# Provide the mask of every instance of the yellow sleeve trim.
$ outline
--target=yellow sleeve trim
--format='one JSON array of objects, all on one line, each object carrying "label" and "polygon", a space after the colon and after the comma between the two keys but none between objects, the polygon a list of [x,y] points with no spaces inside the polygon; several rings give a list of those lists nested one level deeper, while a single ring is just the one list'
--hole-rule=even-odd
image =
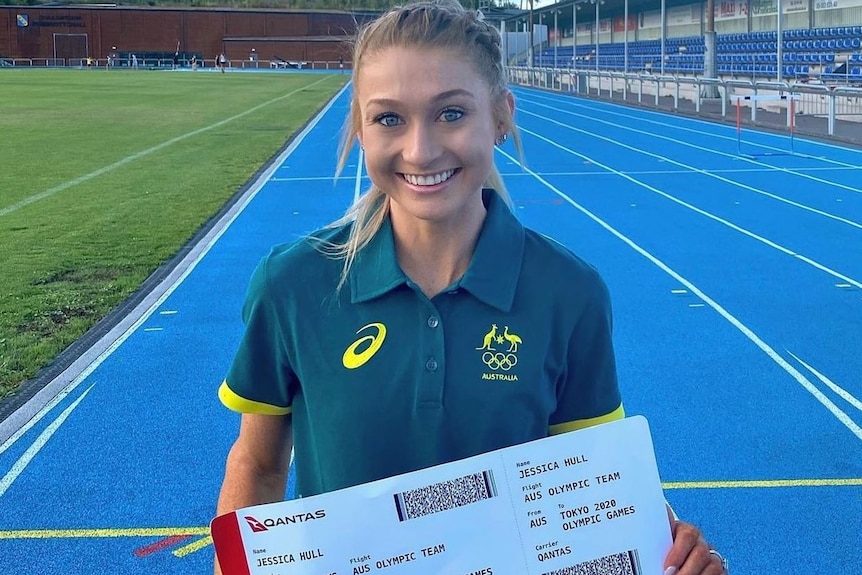
[{"label": "yellow sleeve trim", "polygon": [[554,435],[578,430],[597,425],[625,418],[624,408],[621,404],[618,408],[608,414],[592,418],[572,421],[549,426],[549,434]]},{"label": "yellow sleeve trim", "polygon": [[246,399],[238,395],[230,389],[226,380],[221,385],[218,391],[219,398],[226,407],[234,411],[241,413],[247,413],[265,415],[287,415],[291,413],[292,407],[281,407]]}]

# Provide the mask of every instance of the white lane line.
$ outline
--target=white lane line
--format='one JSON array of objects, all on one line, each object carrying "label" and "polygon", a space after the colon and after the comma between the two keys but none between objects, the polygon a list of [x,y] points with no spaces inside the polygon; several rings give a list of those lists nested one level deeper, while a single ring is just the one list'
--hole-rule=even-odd
[{"label": "white lane line", "polygon": [[343,179],[347,179],[347,176],[340,176],[334,179],[333,176],[308,176],[306,177],[287,177],[281,178],[273,177],[268,181],[275,182],[296,182],[319,181],[327,181],[331,182],[333,179],[337,182]]},{"label": "white lane line", "polygon": [[154,332],[163,331],[164,328],[160,327],[147,327],[149,328],[144,328],[143,332]]},{"label": "white lane line", "polygon": [[328,76],[320,80],[253,107],[241,113],[225,119],[208,126],[192,131],[131,155],[111,164],[42,192],[33,195],[7,207],[0,209],[0,217],[7,215],[38,201],[47,198],[67,189],[112,171],[127,164],[181,141],[219,127],[259,110],[274,103],[290,97],[328,79]]},{"label": "white lane line", "polygon": [[834,392],[851,405],[861,412],[862,412],[862,402],[850,393],[839,386],[823,374],[805,362],[797,356],[788,350],[787,353],[793,357],[798,362]]},{"label": "white lane line", "polygon": [[683,294],[688,293],[688,291],[684,289],[672,289],[671,292],[673,294]]},{"label": "white lane line", "polygon": [[835,287],[838,288],[848,288],[853,287],[849,284],[843,283],[842,283],[835,284]]},{"label": "white lane line", "polygon": [[260,191],[277,168],[291,155],[349,87],[348,82],[305,127],[231,208],[189,252],[186,256],[150,294],[123,320],[111,330],[54,380],[41,390],[30,400],[0,423],[0,454],[4,453],[35,425],[63,399],[83,382],[151,316],[185,280]]},{"label": "white lane line", "polygon": [[159,312],[160,315],[174,315],[178,313],[178,311],[176,310],[164,310]]},{"label": "white lane line", "polygon": [[[795,380],[855,435],[858,439],[862,440],[862,429],[843,411],[827,397],[799,371],[790,364],[749,328],[691,282],[589,210],[579,204],[527,167],[522,166],[547,188],[651,262],[678,282],[683,285],[723,317],[751,341]],[[515,158],[499,149],[499,152],[515,162]]]},{"label": "white lane line", "polygon": [[618,171],[613,168],[559,144],[537,133],[519,126],[519,130],[523,133],[529,134],[573,155],[589,160],[595,164],[635,184],[691,210],[741,233],[808,264],[836,278],[844,281],[862,289],[862,283],[847,276],[803,255],[789,249],[757,234],[675,197],[637,179]]},{"label": "white lane line", "polygon": [[[709,137],[736,142],[736,128],[730,126],[707,121],[702,119],[673,116],[674,120],[682,120],[684,123],[701,127],[697,128],[691,128],[675,123],[668,123],[669,115],[664,112],[658,112],[644,108],[633,108],[609,102],[592,101],[593,106],[577,104],[574,99],[569,96],[560,94],[555,97],[542,96],[547,92],[532,90],[521,87],[523,91],[533,96],[560,103],[564,102],[587,110],[593,113],[598,112],[609,115],[620,116],[631,122],[643,122],[657,125],[663,128],[675,129],[698,134],[702,137],[706,131]],[[815,147],[819,146],[857,154],[862,153],[862,150],[804,138],[797,135],[796,140]],[[859,163],[848,163],[822,156],[805,155],[807,157],[842,167],[859,168]],[[786,152],[786,148],[778,148],[764,143],[750,143],[755,146],[779,152]],[[760,135],[775,138],[785,138],[787,137],[765,132],[756,132]],[[660,117],[661,121],[649,120],[643,116]],[[634,114],[624,113],[619,110],[628,110],[638,112]],[[726,133],[733,132],[733,136],[723,136],[718,131]],[[704,130],[708,128],[715,131]]]},{"label": "white lane line", "polygon": [[688,307],[697,308],[701,307],[705,307],[705,304],[701,303],[693,303],[688,305]]},{"label": "white lane line", "polygon": [[359,159],[357,165],[357,169],[355,179],[354,195],[353,199],[354,203],[359,199],[361,192],[362,170],[364,163],[364,151],[360,146],[359,153]]},{"label": "white lane line", "polygon": [[[521,109],[521,113],[526,113],[564,128],[590,136],[647,156],[660,159],[689,170],[723,182],[770,198],[851,226],[862,230],[862,223],[847,219],[780,196],[766,191],[719,175],[711,171],[699,168],[632,146],[623,143],[617,140],[600,135],[592,131],[583,130],[555,120],[551,118]],[[668,140],[691,147],[719,154],[718,152],[659,135],[599,120],[593,120],[598,122],[656,138]],[[851,191],[862,193],[860,189],[839,185]],[[819,182],[829,183],[828,180],[814,179]]]},{"label": "white lane line", "polygon": [[[664,170],[647,170],[623,171],[630,175],[686,175],[691,173],[691,169],[668,169]],[[604,171],[568,171],[550,172],[538,171],[544,176],[606,176],[611,175]],[[770,173],[776,170],[771,167],[765,168],[734,168],[709,170],[710,173],[720,174],[725,173],[731,174],[738,173]],[[269,180],[275,182],[331,181],[333,176],[310,176],[298,177],[274,177]],[[855,170],[862,171],[862,167],[817,167],[803,168],[792,168],[801,171],[842,171]],[[514,172],[510,173],[503,173],[500,175],[507,178],[514,177],[529,177],[529,175],[521,172]],[[370,178],[366,175],[362,175],[363,181]],[[347,176],[339,176],[336,181],[343,179]]]},{"label": "white lane line", "polygon": [[[642,134],[672,142],[687,147],[736,160],[742,160],[754,165],[763,167],[773,172],[779,171],[814,181],[819,183],[846,190],[855,193],[862,193],[862,189],[806,174],[793,168],[786,168],[769,164],[755,160],[752,158],[731,153],[722,152],[713,148],[701,146],[687,141],[674,138],[652,131],[639,130],[623,124],[618,124],[601,120],[592,115],[580,114],[564,109],[535,102],[528,102],[535,105],[589,120],[598,122],[632,132]],[[859,170],[860,166],[850,165],[841,162],[838,167],[842,169],[850,169]],[[836,170],[835,166],[822,168],[828,170]],[[734,139],[717,136],[717,137],[734,141]],[[702,132],[692,131],[702,136]],[[585,107],[575,105],[579,108]],[[798,154],[804,157],[809,156]]]},{"label": "white lane line", "polygon": [[68,418],[93,388],[96,384],[93,384],[83,392],[80,397],[71,404],[40,434],[26,451],[20,457],[2,479],[0,479],[0,497],[2,497],[40,451],[47,443],[52,436]]}]

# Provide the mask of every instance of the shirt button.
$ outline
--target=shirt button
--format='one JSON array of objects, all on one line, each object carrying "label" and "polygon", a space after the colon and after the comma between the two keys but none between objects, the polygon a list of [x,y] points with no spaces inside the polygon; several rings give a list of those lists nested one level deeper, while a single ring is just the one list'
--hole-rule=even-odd
[{"label": "shirt button", "polygon": [[439,325],[439,321],[437,317],[435,316],[430,316],[427,320],[427,325],[431,328],[435,328]]},{"label": "shirt button", "polygon": [[438,364],[436,360],[432,358],[427,361],[425,365],[427,370],[431,372],[435,372],[438,368]]}]

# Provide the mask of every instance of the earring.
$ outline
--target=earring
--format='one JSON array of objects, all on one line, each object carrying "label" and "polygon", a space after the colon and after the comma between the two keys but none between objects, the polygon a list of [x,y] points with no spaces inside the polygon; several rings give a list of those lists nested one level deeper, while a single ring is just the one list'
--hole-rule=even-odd
[{"label": "earring", "polygon": [[494,141],[497,146],[501,146],[502,145],[507,141],[508,137],[508,133],[504,133],[497,137],[498,138]]}]

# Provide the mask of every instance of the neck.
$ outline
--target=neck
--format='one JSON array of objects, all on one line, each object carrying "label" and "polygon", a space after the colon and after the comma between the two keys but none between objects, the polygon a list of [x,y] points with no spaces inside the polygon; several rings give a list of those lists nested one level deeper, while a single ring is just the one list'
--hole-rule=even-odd
[{"label": "neck", "polygon": [[486,212],[480,195],[475,209],[466,209],[455,218],[444,221],[432,221],[418,220],[396,208],[390,210],[397,257],[400,267],[411,280],[416,283],[427,297],[432,298],[463,276],[469,266],[484,220]]}]

